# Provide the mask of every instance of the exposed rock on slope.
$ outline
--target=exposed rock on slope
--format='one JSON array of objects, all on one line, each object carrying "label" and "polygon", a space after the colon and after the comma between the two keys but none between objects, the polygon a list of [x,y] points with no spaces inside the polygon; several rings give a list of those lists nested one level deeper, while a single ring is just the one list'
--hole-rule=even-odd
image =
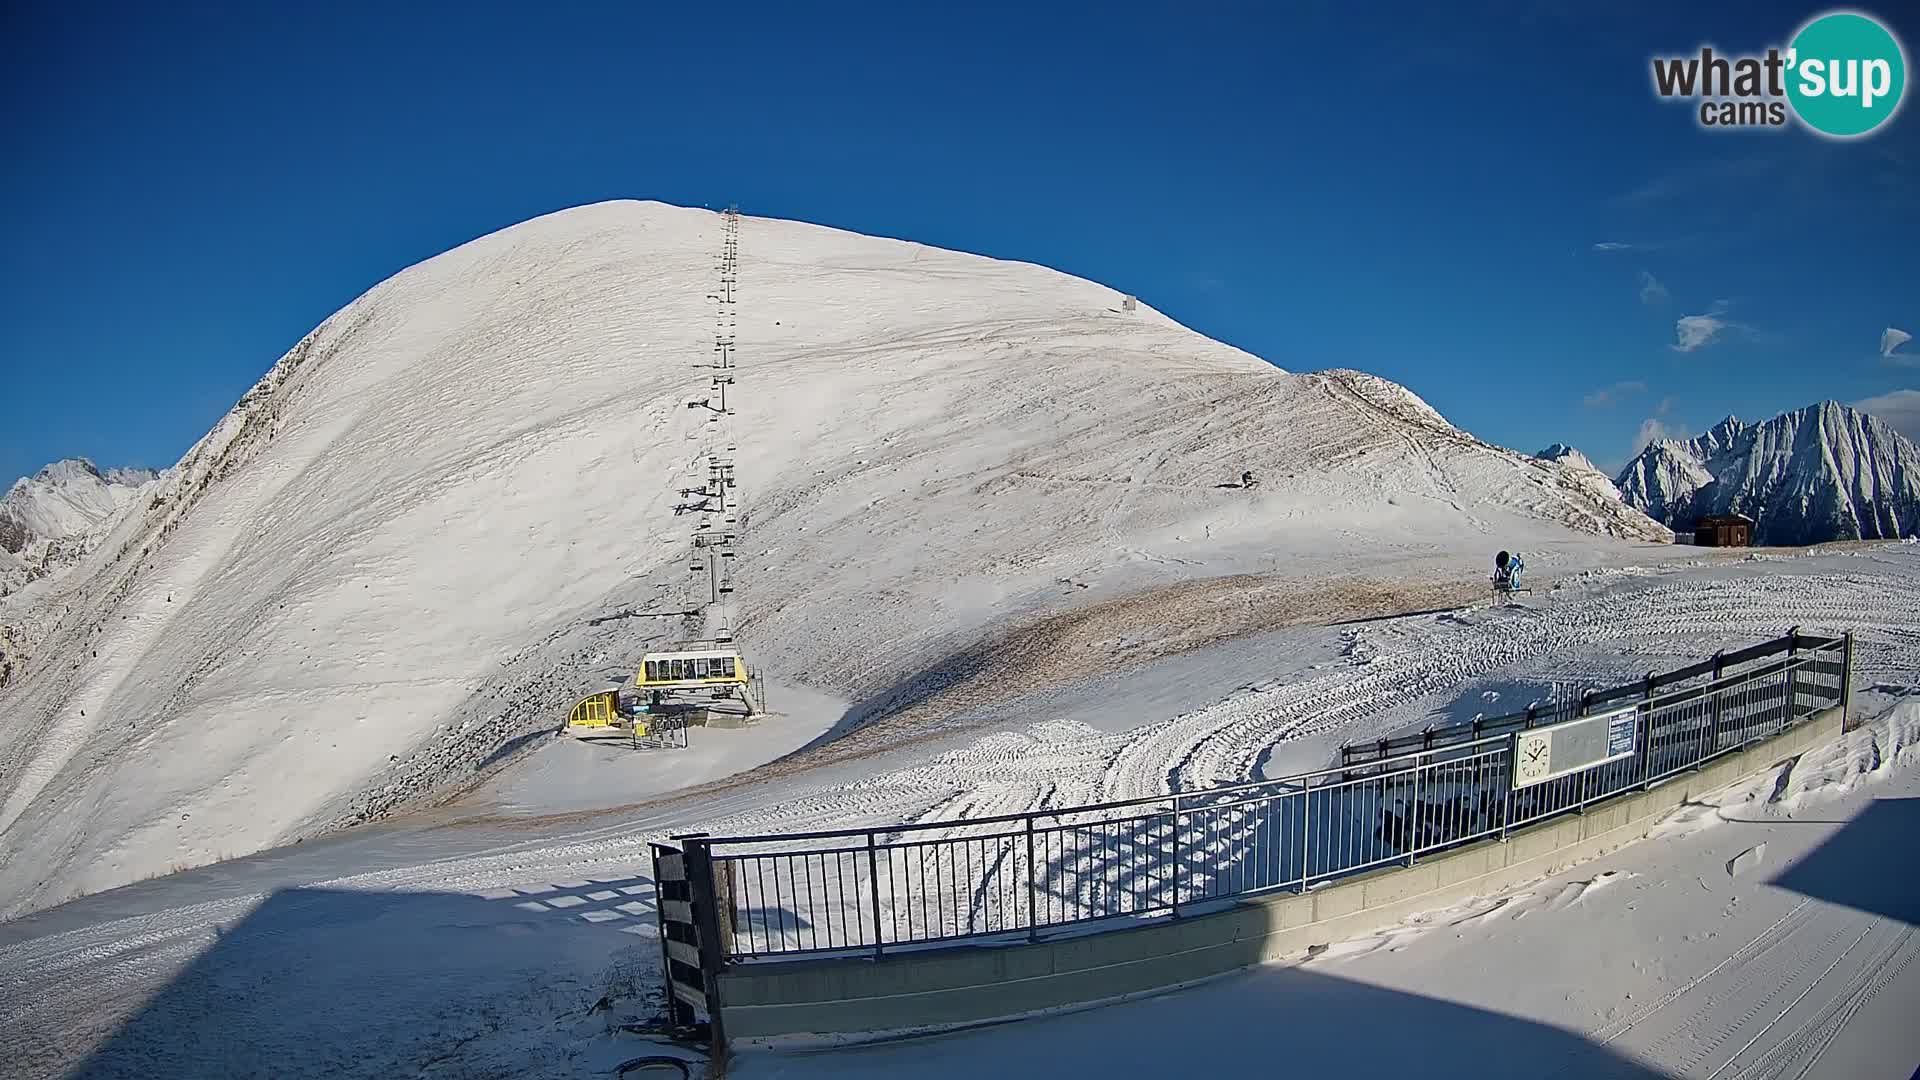
[{"label": "exposed rock on slope", "polygon": [[1739,513],[1755,519],[1755,544],[1798,545],[1829,541],[1905,537],[1920,534],[1920,448],[1876,417],[1829,400],[1750,426],[1730,417],[1696,440],[1657,440],[1626,466],[1617,481],[1625,500],[1674,528],[1688,528],[1701,515]]}]

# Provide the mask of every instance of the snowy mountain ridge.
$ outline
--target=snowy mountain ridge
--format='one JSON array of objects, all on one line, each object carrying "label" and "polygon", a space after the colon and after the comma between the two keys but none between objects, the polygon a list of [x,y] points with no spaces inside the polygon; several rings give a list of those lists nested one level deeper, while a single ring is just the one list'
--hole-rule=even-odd
[{"label": "snowy mountain ridge", "polygon": [[100,469],[87,459],[75,458],[54,462],[33,475],[17,480],[0,500],[0,597],[5,597],[31,582],[59,573],[83,558],[104,531],[139,495],[142,489],[159,478],[160,472],[148,469]]},{"label": "snowy mountain ridge", "polygon": [[1586,455],[1574,448],[1562,443],[1555,443],[1533,455],[1537,458],[1558,463],[1573,469],[1583,470],[1589,472],[1601,472]]},{"label": "snowy mountain ridge", "polygon": [[1827,400],[1750,426],[1730,416],[1702,435],[1690,440],[1656,439],[1623,469],[1616,482],[1627,502],[1668,525],[1684,529],[1702,515],[1740,513],[1755,520],[1755,544],[1800,545],[1836,540],[1895,538],[1920,534],[1920,447],[1871,414]]},{"label": "snowy mountain ridge", "polygon": [[1584,489],[1593,498],[1611,505],[1618,504],[1623,505],[1621,494],[1609,477],[1598,469],[1582,452],[1562,443],[1554,443],[1533,456],[1535,461],[1548,464],[1564,478],[1564,482]]},{"label": "snowy mountain ridge", "polygon": [[0,549],[18,553],[30,538],[55,541],[90,530],[118,512],[130,501],[132,492],[159,477],[158,470],[131,468],[101,469],[84,458],[71,458],[52,463],[31,476],[18,479],[0,499]]}]

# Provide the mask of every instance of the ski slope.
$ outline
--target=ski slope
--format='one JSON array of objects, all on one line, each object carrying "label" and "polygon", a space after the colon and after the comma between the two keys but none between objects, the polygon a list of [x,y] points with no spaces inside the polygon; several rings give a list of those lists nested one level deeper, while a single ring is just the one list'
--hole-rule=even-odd
[{"label": "ski slope", "polygon": [[[1920,683],[1920,544],[1591,572],[1513,608],[1472,607],[1346,626],[1303,627],[1220,643],[1028,697],[948,737],[856,758],[802,757],[619,811],[505,819],[486,802],[146,882],[0,925],[0,1055],[28,1075],[238,1075],[295,1067],[310,1076],[473,1075],[601,1076],[648,1045],[615,1025],[648,1015],[659,960],[646,841],[677,832],[823,827],[960,813],[962,795],[984,814],[1158,786],[1189,744],[1226,776],[1252,768],[1238,727],[1286,728],[1267,759],[1276,769],[1323,763],[1334,743],[1515,706],[1561,682],[1623,680],[1711,649],[1775,636],[1788,625],[1855,631],[1862,703]],[[1528,889],[1329,950],[1308,966],[1334,981],[1263,971],[1244,976],[1272,992],[1217,988],[894,1051],[743,1060],[742,1075],[889,1075],[892,1067],[937,1068],[928,1046],[958,1062],[1026,1062],[1033,1043],[1100,1046],[1144,1064],[1174,1045],[1140,1016],[1234,1016],[1231,1001],[1257,1002],[1268,1017],[1296,1000],[1349,1002],[1308,1027],[1328,1035],[1302,1053],[1349,1052],[1342,1025],[1414,1002],[1430,1027],[1462,1034],[1426,1058],[1486,1068],[1485,1039],[1517,1032],[1576,1062],[1639,1060],[1643,1075],[1684,1065],[1693,1032],[1708,1031],[1725,1053],[1700,1055],[1687,1075],[1706,1076],[1810,985],[1802,1012],[1773,1025],[1742,1061],[1804,1061],[1772,1046],[1818,1016],[1793,1047],[1866,1055],[1906,1029],[1873,1010],[1912,1000],[1911,967],[1881,981],[1897,931],[1852,916],[1831,895],[1847,882],[1908,881],[1897,858],[1831,873],[1825,899],[1761,936],[1805,896],[1767,883],[1874,798],[1912,792],[1920,713],[1911,705],[1714,803],[1689,808],[1660,836]],[[1263,1025],[1227,1023],[1199,1061],[1246,1064],[1277,1052]],[[1662,1009],[1635,1021],[1645,1007],[1708,974],[1688,991],[1704,1020]],[[1045,1076],[1077,1076],[1106,1058],[1044,1052]],[[1823,975],[1845,944],[1870,929],[1854,953]],[[1154,746],[1164,755],[1158,775],[1137,766]],[[1127,706],[1174,717],[1129,723]]]},{"label": "ski slope", "polygon": [[[1490,550],[1524,548],[1557,573],[1647,559],[1669,532],[1558,467],[1473,440],[1403,388],[1356,372],[1295,375],[1193,332],[1103,286],[1049,270],[791,222],[743,220],[736,319],[716,319],[719,214],[626,201],[568,210],[486,236],[385,280],[309,333],[186,457],[110,520],[84,563],[26,601],[0,604],[25,671],[0,696],[0,915],[348,827],[460,793],[558,721],[575,697],[627,673],[645,648],[690,631],[672,620],[600,616],[688,608],[688,520],[673,513],[681,491],[702,481],[708,378],[717,330],[737,339],[734,432],[744,501],[739,638],[769,676],[849,702],[825,730],[899,747],[992,700],[1266,628],[1430,604],[1476,586]],[[626,790],[634,800],[661,790],[658,777]],[[1252,492],[1232,486],[1246,469],[1262,481]]]}]

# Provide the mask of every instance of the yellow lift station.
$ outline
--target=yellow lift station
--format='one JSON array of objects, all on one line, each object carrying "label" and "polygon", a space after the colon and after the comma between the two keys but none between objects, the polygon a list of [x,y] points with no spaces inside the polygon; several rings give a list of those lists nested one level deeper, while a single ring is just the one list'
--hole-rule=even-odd
[{"label": "yellow lift station", "polygon": [[696,647],[690,645],[646,654],[630,684],[601,690],[581,698],[570,711],[567,727],[584,731],[615,729],[646,735],[649,713],[692,706],[698,700],[737,699],[751,717],[757,710],[753,698],[753,676],[738,650],[732,646]]}]

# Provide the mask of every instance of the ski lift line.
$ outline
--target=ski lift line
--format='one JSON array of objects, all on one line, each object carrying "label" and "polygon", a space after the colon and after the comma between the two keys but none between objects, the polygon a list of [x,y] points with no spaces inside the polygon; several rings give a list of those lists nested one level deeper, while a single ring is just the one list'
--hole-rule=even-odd
[{"label": "ski lift line", "polygon": [[[754,698],[764,703],[764,692],[731,645],[738,614],[731,605],[740,588],[733,575],[737,473],[731,454],[738,447],[729,419],[735,412],[729,399],[737,335],[726,325],[737,303],[737,217],[729,214],[718,291],[707,295],[718,303],[720,325],[715,334],[716,363],[697,365],[709,369],[709,396],[687,401],[687,408],[708,411],[704,428],[705,481],[678,489],[683,502],[674,507],[675,514],[699,513],[704,523],[691,535],[690,572],[706,571],[709,593],[703,606],[672,612],[640,612],[630,609],[605,616],[594,623],[629,617],[706,617],[705,640],[733,654],[737,665],[737,684],[730,694],[746,703],[749,715],[755,712]],[[639,715],[627,716],[619,693],[603,693],[581,700],[571,718],[590,728],[630,724],[636,736],[642,729]],[[689,471],[698,476],[702,461],[688,461]],[[720,515],[723,524],[715,526],[713,516]],[[659,686],[643,674],[640,681]],[[714,425],[724,425],[717,437]],[[662,688],[669,696],[676,691]]]},{"label": "ski lift line", "polygon": [[[738,217],[730,212],[724,218],[723,245],[719,261],[719,288],[709,296],[718,306],[713,350],[717,355],[709,381],[718,398],[720,408],[714,409],[710,398],[708,424],[726,424],[724,439],[729,451],[735,446],[729,418],[734,414],[727,392],[733,382],[733,352],[738,340],[728,323],[737,326],[735,287],[738,283]],[[691,569],[706,569],[709,581],[709,633],[716,639],[730,640],[734,612],[721,606],[722,598],[730,598],[737,590],[732,577],[729,548],[734,538],[729,528],[715,529],[709,521],[693,536],[694,554],[701,564]],[[706,454],[708,461],[708,483],[718,495],[707,509],[721,514],[728,527],[734,520],[731,494],[737,485],[732,461],[716,450],[710,425]]]}]

